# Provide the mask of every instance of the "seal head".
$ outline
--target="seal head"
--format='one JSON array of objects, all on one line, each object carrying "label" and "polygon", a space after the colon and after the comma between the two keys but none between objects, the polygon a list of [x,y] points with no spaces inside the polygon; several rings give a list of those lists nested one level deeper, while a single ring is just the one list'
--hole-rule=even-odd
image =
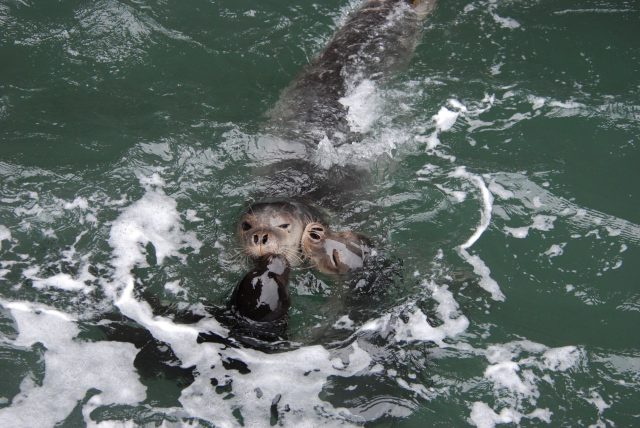
[{"label": "seal head", "polygon": [[331,274],[345,274],[357,269],[363,267],[365,258],[371,251],[371,246],[369,240],[362,235],[350,231],[342,232],[335,232],[331,231],[325,226],[317,222],[311,222],[305,228],[301,241],[302,251],[305,257],[321,272]]},{"label": "seal head", "polygon": [[242,246],[246,254],[251,258],[255,260],[272,255],[280,255],[285,257],[290,266],[295,266],[301,262],[300,244],[303,232],[306,225],[317,217],[310,207],[298,202],[281,200],[279,201],[266,201],[253,204],[248,209],[241,217],[237,227]]}]

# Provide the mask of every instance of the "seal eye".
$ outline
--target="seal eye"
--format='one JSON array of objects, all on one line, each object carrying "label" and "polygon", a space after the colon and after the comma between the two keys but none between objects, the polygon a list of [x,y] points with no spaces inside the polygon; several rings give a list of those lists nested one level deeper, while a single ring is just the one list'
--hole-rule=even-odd
[{"label": "seal eye", "polygon": [[291,224],[282,224],[277,227],[284,229],[288,229],[290,225]]},{"label": "seal eye", "polygon": [[241,226],[243,231],[247,231],[247,230],[251,229],[251,225],[247,222],[246,221],[241,224]]}]

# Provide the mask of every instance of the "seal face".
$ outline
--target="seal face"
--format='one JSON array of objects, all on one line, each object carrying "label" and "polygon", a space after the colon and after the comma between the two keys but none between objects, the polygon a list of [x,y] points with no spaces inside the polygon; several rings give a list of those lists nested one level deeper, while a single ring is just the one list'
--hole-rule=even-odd
[{"label": "seal face", "polygon": [[371,247],[367,238],[359,234],[350,231],[344,232],[332,232],[325,226],[317,222],[312,222],[307,225],[303,233],[301,244],[303,253],[311,262],[316,268],[322,272],[330,274],[344,274],[363,267],[365,258],[371,251]]},{"label": "seal face", "polygon": [[299,264],[301,260],[300,243],[305,226],[315,218],[314,214],[303,204],[291,201],[268,201],[254,204],[243,214],[238,224],[238,233],[243,247],[246,254],[253,259],[258,259],[272,255],[283,255],[291,266]]}]

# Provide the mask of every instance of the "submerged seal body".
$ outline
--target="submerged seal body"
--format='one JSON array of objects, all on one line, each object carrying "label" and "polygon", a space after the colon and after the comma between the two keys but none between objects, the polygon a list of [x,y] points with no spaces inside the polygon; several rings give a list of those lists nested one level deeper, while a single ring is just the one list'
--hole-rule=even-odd
[{"label": "submerged seal body", "polygon": [[341,101],[348,91],[365,80],[381,81],[406,65],[418,42],[424,17],[433,9],[436,0],[368,0],[352,13],[334,35],[327,45],[280,96],[279,100],[269,114],[271,129],[287,138],[305,142],[313,146],[325,137],[329,138],[334,146],[348,142],[348,136],[352,133],[346,118],[349,109]]}]

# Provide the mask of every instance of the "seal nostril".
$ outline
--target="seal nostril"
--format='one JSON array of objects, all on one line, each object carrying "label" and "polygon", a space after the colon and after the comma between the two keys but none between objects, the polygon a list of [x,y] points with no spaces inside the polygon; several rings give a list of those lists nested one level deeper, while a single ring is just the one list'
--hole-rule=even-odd
[{"label": "seal nostril", "polygon": [[319,241],[321,239],[319,235],[315,232],[310,232],[309,235],[313,240]]},{"label": "seal nostril", "polygon": [[259,238],[257,234],[254,234],[253,236],[253,240],[254,244],[258,244],[259,240]]},{"label": "seal nostril", "polygon": [[266,235],[263,235],[262,240],[262,244],[266,244],[268,240],[268,234],[264,234]]}]

